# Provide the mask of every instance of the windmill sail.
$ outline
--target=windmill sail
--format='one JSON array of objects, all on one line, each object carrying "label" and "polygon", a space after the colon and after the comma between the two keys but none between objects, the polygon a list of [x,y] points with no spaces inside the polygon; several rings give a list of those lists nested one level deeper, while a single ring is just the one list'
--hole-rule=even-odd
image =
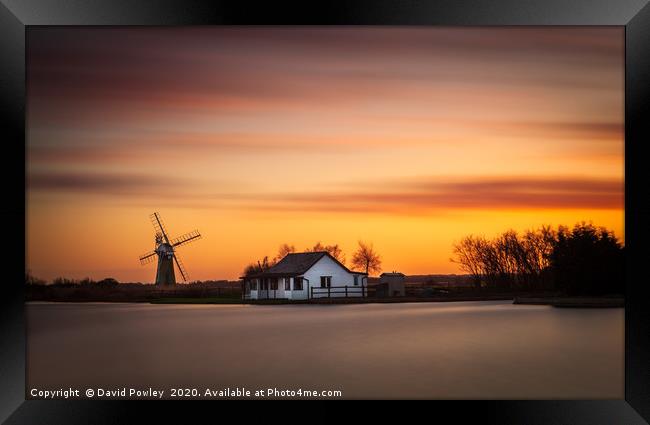
[{"label": "windmill sail", "polygon": [[168,244],[170,243],[164,225],[160,216],[156,211],[155,213],[154,213],[150,215],[150,219],[156,231],[156,233],[162,235],[164,239]]},{"label": "windmill sail", "polygon": [[174,259],[178,268],[179,271],[182,277],[185,282],[188,280],[188,276],[185,268],[182,262],[179,258],[177,254],[175,253],[174,255]]},{"label": "windmill sail", "polygon": [[174,247],[178,247],[186,244],[193,241],[201,238],[201,236],[197,229],[191,232],[181,236],[172,240],[171,240],[170,244]]},{"label": "windmill sail", "polygon": [[153,261],[156,255],[156,251],[152,251],[148,253],[141,256],[140,257],[139,259],[142,265],[143,265],[147,264]]}]

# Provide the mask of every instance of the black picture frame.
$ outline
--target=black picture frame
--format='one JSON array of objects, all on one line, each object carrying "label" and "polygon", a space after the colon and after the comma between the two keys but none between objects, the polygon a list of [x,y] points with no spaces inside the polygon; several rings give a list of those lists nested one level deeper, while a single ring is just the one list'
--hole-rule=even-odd
[{"label": "black picture frame", "polygon": [[[179,0],[0,0],[0,115],[3,119],[2,144],[6,157],[2,167],[3,197],[0,207],[0,215],[5,231],[9,231],[9,241],[5,239],[5,277],[1,298],[0,321],[0,419],[9,424],[28,423],[132,423],[136,410],[143,419],[161,418],[188,423],[196,413],[221,420],[220,407],[212,403],[188,402],[68,401],[26,401],[25,377],[24,250],[26,201],[25,192],[25,29],[29,26],[84,25],[267,25],[271,24],[338,25],[594,25],[625,26],[626,42],[625,65],[625,219],[627,256],[625,330],[625,398],[620,400],[446,401],[434,401],[432,406],[419,404],[408,408],[409,412],[453,418],[454,423],[464,421],[505,424],[641,424],[650,422],[650,302],[648,286],[644,281],[644,265],[649,260],[650,222],[650,190],[646,189],[650,167],[644,165],[644,143],[650,142],[650,32],[650,7],[647,0],[449,0],[445,1],[385,0],[346,2],[270,2]],[[248,409],[239,406],[230,410],[249,419],[279,413],[270,408]],[[383,408],[370,407],[364,410],[384,412]],[[326,409],[318,409],[318,417],[324,417]]]}]

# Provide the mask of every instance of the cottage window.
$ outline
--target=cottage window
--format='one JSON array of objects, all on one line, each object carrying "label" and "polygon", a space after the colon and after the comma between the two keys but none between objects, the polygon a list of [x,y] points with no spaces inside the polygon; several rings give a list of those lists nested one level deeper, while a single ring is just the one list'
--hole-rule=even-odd
[{"label": "cottage window", "polygon": [[271,278],[271,290],[277,290],[278,288],[278,280],[277,278],[273,278],[272,280]]},{"label": "cottage window", "polygon": [[331,276],[322,276],[320,277],[321,283],[321,287],[331,287]]},{"label": "cottage window", "polygon": [[358,275],[354,275],[354,285],[357,286],[358,286]]},{"label": "cottage window", "polygon": [[256,292],[257,288],[257,279],[253,279],[250,283],[251,290],[255,290]]},{"label": "cottage window", "polygon": [[293,289],[296,290],[303,290],[303,278],[301,277],[295,277],[294,280],[294,284]]},{"label": "cottage window", "polygon": [[288,291],[291,289],[290,284],[290,278],[284,278],[284,289]]}]

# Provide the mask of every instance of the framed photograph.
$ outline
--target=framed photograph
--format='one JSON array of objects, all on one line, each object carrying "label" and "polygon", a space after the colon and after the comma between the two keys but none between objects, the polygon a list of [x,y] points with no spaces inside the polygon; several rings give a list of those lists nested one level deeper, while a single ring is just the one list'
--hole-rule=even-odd
[{"label": "framed photograph", "polygon": [[297,5],[196,1],[0,1],[2,103],[7,151],[3,218],[17,244],[7,244],[0,380],[3,390],[0,418],[8,423],[111,423],[127,421],[192,420],[181,401],[192,401],[192,414],[215,414],[225,401],[427,400],[419,414],[453,415],[455,422],[514,424],[642,424],[650,422],[650,304],[644,271],[650,235],[645,144],[649,138],[650,10],[646,0],[554,2],[487,1],[373,2]]}]

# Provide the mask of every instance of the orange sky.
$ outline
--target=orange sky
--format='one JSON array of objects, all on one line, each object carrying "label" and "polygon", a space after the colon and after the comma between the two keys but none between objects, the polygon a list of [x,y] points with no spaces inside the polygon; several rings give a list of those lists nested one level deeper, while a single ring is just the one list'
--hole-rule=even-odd
[{"label": "orange sky", "polygon": [[493,235],[509,228],[523,230],[543,224],[570,224],[584,220],[609,227],[623,239],[623,146],[623,61],[624,33],[622,27],[456,28],[433,27],[261,28],[59,28],[28,28],[27,217],[27,268],[38,277],[114,277],[121,281],[153,281],[155,265],[139,266],[138,255],[153,249],[153,229],[147,216],[158,210],[173,237],[199,228],[204,239],[178,249],[192,279],[236,278],[248,262],[274,253],[286,241],[301,250],[317,242],[341,245],[350,259],[359,239],[372,242],[382,256],[384,269],[412,274],[460,272],[450,260],[452,243],[467,234]]}]

